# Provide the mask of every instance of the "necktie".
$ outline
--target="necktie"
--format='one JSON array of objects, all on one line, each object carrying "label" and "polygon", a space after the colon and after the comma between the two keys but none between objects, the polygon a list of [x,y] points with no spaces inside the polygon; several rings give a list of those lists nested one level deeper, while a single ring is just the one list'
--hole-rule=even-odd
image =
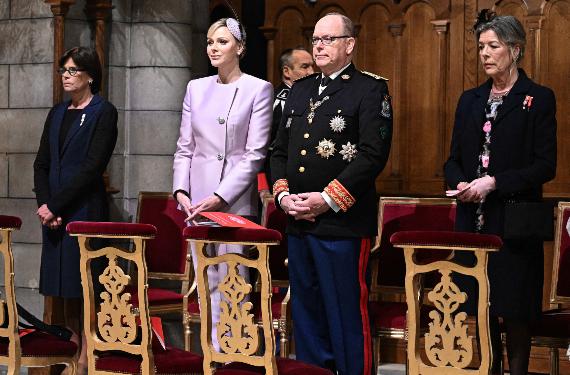
[{"label": "necktie", "polygon": [[325,87],[330,83],[331,79],[331,78],[327,76],[323,76],[322,75],[321,80],[320,86]]}]

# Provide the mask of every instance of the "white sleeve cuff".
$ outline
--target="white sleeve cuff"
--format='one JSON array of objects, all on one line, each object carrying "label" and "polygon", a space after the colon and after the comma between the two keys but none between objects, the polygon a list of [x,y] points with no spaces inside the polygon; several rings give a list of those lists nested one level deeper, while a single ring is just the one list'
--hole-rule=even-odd
[{"label": "white sleeve cuff", "polygon": [[320,194],[333,211],[336,213],[340,211],[340,207],[334,202],[326,192],[321,192]]},{"label": "white sleeve cuff", "polygon": [[288,195],[290,195],[290,193],[286,191],[279,193],[278,198],[277,196],[277,200],[280,207],[281,205],[281,203],[280,203],[283,198],[284,197]]}]

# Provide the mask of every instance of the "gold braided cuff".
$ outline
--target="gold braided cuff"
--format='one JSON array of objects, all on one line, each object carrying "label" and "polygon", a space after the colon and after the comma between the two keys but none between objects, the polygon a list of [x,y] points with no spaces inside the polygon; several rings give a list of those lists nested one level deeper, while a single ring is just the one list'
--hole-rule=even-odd
[{"label": "gold braided cuff", "polygon": [[324,190],[335,203],[339,206],[341,210],[345,212],[355,203],[355,199],[348,191],[337,179],[331,181],[328,185]]},{"label": "gold braided cuff", "polygon": [[276,181],[273,186],[273,194],[276,198],[280,193],[284,192],[288,192],[289,191],[287,179],[280,179]]}]

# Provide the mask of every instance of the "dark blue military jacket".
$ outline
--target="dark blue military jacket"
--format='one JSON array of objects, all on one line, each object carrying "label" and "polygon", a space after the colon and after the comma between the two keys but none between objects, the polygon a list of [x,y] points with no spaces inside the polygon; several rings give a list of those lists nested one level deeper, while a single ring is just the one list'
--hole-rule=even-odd
[{"label": "dark blue military jacket", "polygon": [[295,82],[287,100],[271,160],[272,179],[276,196],[283,191],[294,193],[325,191],[342,208],[336,214],[332,209],[319,216],[314,223],[304,220],[297,221],[290,219],[288,230],[291,234],[304,232],[324,236],[365,237],[377,235],[377,200],[374,181],[386,164],[389,154],[392,131],[392,112],[389,93],[385,79],[360,72],[351,63],[340,75],[330,82],[322,93],[318,93],[320,74],[313,74]]}]

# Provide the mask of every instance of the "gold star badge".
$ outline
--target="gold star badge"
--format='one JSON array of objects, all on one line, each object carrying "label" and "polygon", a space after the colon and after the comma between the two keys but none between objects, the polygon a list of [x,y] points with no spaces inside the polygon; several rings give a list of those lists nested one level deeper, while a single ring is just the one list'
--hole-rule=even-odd
[{"label": "gold star badge", "polygon": [[316,148],[319,155],[324,158],[327,159],[331,156],[333,156],[336,150],[335,148],[335,144],[331,141],[326,139],[322,139],[324,140],[321,140]]}]

